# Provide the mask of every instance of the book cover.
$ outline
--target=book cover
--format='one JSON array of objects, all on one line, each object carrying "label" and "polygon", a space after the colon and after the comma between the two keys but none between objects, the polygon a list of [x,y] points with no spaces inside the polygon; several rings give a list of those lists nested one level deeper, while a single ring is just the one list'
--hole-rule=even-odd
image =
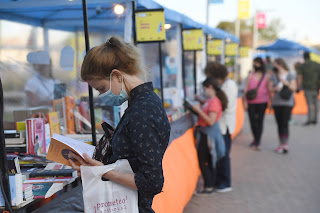
[{"label": "book cover", "polygon": [[46,150],[45,148],[44,153],[47,153],[48,151],[51,139],[51,137],[50,124],[48,123],[46,124],[45,125],[45,144]]},{"label": "book cover", "polygon": [[63,108],[64,103],[64,99],[63,98],[59,99],[53,100],[53,111],[56,112],[58,117],[59,127],[60,134],[64,134],[65,136],[65,130],[66,126],[64,116],[64,106]]},{"label": "book cover", "polygon": [[[68,160],[71,156],[70,157],[70,152],[74,152],[73,153],[82,157],[84,153],[88,154],[89,156],[93,156],[94,151],[95,147],[93,146],[80,141],[74,140],[74,139],[63,136],[62,135],[54,134],[51,140],[51,141],[48,153],[46,158],[49,160],[60,163],[66,165],[71,166],[71,165]],[[76,166],[81,164],[79,162],[75,162]]]},{"label": "book cover", "polygon": [[[21,173],[19,174],[15,174],[9,175],[10,190],[11,198],[11,202],[12,206],[16,206],[20,205],[23,201],[23,196],[22,181],[22,177]],[[0,191],[0,205],[3,206],[5,205],[4,199],[1,189]]]},{"label": "book cover", "polygon": [[35,199],[41,198],[45,198],[45,196],[47,192],[53,184],[54,183],[34,183],[32,188],[33,194]]},{"label": "book cover", "polygon": [[34,171],[29,174],[29,178],[42,177],[76,177],[76,171],[73,169],[57,169],[55,170],[42,170]]},{"label": "book cover", "polygon": [[71,97],[64,97],[64,111],[65,115],[64,117],[66,126],[67,126],[65,133],[66,134],[75,134],[75,123],[74,110],[76,107],[76,103],[75,98]]},{"label": "book cover", "polygon": [[59,134],[60,134],[60,126],[59,121],[58,112],[55,111],[55,112],[48,113],[48,119],[50,126],[50,137],[52,137],[54,133]]},{"label": "book cover", "polygon": [[27,149],[28,153],[35,155],[41,155],[43,154],[45,149],[46,149],[45,138],[45,129],[44,125],[45,125],[44,119],[40,118],[35,118],[31,119],[27,119],[26,121],[26,125],[27,131],[26,130],[27,136],[26,135],[27,143]]},{"label": "book cover", "polygon": [[36,118],[38,119],[33,119],[34,140],[34,153],[39,156],[45,153],[46,148],[45,135],[45,124],[44,119],[40,118]]}]

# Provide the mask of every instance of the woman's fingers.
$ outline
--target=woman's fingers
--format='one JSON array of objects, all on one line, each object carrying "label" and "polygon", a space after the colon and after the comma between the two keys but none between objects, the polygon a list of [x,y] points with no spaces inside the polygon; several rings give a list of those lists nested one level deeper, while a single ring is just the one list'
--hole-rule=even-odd
[{"label": "woman's fingers", "polygon": [[88,166],[88,164],[84,159],[77,155],[71,152],[69,154],[81,164],[81,165]]},{"label": "woman's fingers", "polygon": [[101,166],[105,165],[101,162],[91,158],[90,156],[85,153],[83,155],[85,159],[86,162],[90,164],[88,165],[97,166]]}]

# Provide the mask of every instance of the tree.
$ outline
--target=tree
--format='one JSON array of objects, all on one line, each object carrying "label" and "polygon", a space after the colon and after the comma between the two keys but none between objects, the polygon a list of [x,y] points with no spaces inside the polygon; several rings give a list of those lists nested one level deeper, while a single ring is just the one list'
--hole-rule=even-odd
[{"label": "tree", "polygon": [[[280,32],[284,29],[284,25],[282,24],[281,19],[277,18],[278,19],[272,19],[265,29],[259,29],[259,39],[264,40],[273,40],[277,39]],[[241,20],[240,24],[240,28],[241,32],[248,32],[253,33],[253,22],[252,18],[247,20]],[[217,27],[228,32],[232,34],[235,34],[235,22],[229,22],[223,21],[218,24]]]}]

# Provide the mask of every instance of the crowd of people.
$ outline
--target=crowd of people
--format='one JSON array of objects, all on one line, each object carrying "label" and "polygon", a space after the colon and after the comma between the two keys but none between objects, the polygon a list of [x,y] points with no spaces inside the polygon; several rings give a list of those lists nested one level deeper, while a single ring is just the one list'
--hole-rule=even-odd
[{"label": "crowd of people", "polygon": [[[248,113],[253,139],[249,147],[256,151],[260,150],[264,119],[267,108],[274,111],[275,120],[277,125],[279,144],[275,149],[276,153],[287,154],[289,151],[289,122],[291,119],[292,110],[295,104],[294,93],[303,89],[308,106],[308,118],[304,126],[313,125],[317,125],[318,99],[320,84],[320,65],[310,60],[310,53],[304,52],[304,63],[295,63],[295,70],[290,70],[285,60],[281,58],[277,58],[272,61],[268,56],[265,62],[262,58],[258,57],[253,60],[253,69],[249,74],[247,78],[244,90],[243,101],[244,108]],[[238,94],[238,89],[236,83],[232,80],[228,78],[228,72],[226,67],[216,62],[209,62],[205,69],[206,79],[203,83],[203,94],[195,97],[201,104],[193,106],[193,111],[198,114],[198,120],[195,132],[195,136],[197,140],[197,147],[199,163],[204,182],[203,190],[197,192],[197,194],[210,194],[214,192],[227,192],[232,190],[231,183],[231,169],[230,157],[231,139],[230,134],[234,133],[236,118],[236,110]]]}]

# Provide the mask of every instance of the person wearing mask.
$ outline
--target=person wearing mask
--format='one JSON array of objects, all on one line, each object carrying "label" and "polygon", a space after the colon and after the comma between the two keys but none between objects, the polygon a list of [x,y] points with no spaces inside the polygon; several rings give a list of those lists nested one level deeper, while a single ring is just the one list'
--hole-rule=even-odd
[{"label": "person wearing mask", "polygon": [[288,143],[289,133],[289,121],[291,117],[291,112],[294,105],[294,93],[296,90],[296,79],[294,74],[290,73],[287,65],[282,58],[277,58],[274,62],[274,73],[271,77],[269,84],[269,91],[273,92],[272,103],[272,107],[273,107],[278,128],[279,142],[280,140],[279,146],[275,150],[275,152],[280,153],[288,153],[289,149]]},{"label": "person wearing mask", "polygon": [[36,71],[35,75],[28,80],[25,86],[24,90],[26,95],[25,97],[26,105],[30,107],[45,106],[52,106],[52,100],[54,100],[54,95],[55,85],[60,83],[58,80],[53,78],[52,73],[52,64],[49,55],[47,51],[41,51],[29,53],[27,57],[28,61],[32,64],[35,71]]},{"label": "person wearing mask", "polygon": [[303,56],[304,56],[304,63],[299,66],[298,73],[298,89],[302,88],[304,91],[308,107],[308,118],[304,125],[307,126],[311,124],[312,124],[316,125],[318,121],[318,101],[319,89],[320,69],[320,65],[317,63],[310,60],[310,54],[309,52],[305,52]]},{"label": "person wearing mask", "polygon": [[218,122],[221,117],[223,112],[227,108],[228,101],[226,96],[219,86],[217,81],[211,77],[206,79],[203,83],[204,94],[207,98],[206,102],[201,107],[197,105],[193,105],[193,109],[198,115],[198,122],[197,126],[196,131],[199,131],[200,136],[197,145],[199,164],[202,174],[204,181],[204,190],[198,193],[201,194],[209,194],[213,192],[216,178],[216,164],[217,160],[221,159],[225,154],[225,146],[223,138]]},{"label": "person wearing mask", "polygon": [[205,68],[205,75],[208,77],[212,77],[216,79],[222,91],[226,94],[228,102],[227,108],[223,111],[222,116],[219,121],[219,125],[224,138],[226,152],[224,157],[217,161],[216,168],[216,184],[215,188],[217,192],[227,192],[232,191],[231,175],[231,171],[230,152],[232,142],[231,138],[231,134],[234,133],[236,125],[236,114],[238,94],[238,88],[235,82],[228,78],[228,72],[225,66],[216,62],[209,62]]},{"label": "person wearing mask", "polygon": [[269,100],[268,79],[269,78],[266,72],[265,66],[263,60],[259,57],[254,59],[254,71],[249,75],[244,92],[244,106],[245,110],[248,110],[249,117],[251,128],[253,135],[254,139],[250,146],[253,149],[257,151],[260,150],[259,145],[260,147],[261,138],[263,130],[263,124],[265,112]]},{"label": "person wearing mask", "polygon": [[[85,161],[74,155],[72,156],[83,165],[92,166],[99,166],[114,163],[120,159],[128,159],[134,174],[128,174],[112,170],[104,174],[102,177],[136,190],[138,191],[138,204],[140,213],[150,213],[155,211],[151,208],[154,196],[161,192],[164,182],[162,163],[163,156],[169,143],[170,132],[171,128],[162,102],[158,96],[153,90],[152,82],[144,83],[142,78],[147,73],[141,68],[139,54],[135,47],[122,41],[115,37],[111,37],[107,42],[91,49],[85,56],[81,69],[81,78],[100,93],[100,98],[103,103],[114,106],[118,106],[128,100],[128,106],[115,131],[111,142],[112,150],[112,154],[107,162],[102,163],[85,154]],[[72,160],[69,160],[73,167],[80,174],[80,167],[75,165]]]},{"label": "person wearing mask", "polygon": [[270,56],[266,56],[266,65],[265,63],[266,72],[270,74],[271,75],[272,75],[274,66],[273,65],[272,61],[271,60]]}]

